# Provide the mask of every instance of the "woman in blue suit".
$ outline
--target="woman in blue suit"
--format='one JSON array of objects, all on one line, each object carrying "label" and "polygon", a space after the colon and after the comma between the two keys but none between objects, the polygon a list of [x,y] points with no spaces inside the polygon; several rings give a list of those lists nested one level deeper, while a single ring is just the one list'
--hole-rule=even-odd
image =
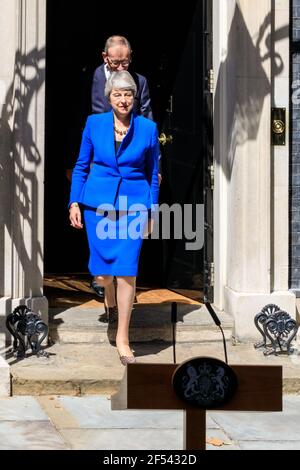
[{"label": "woman in blue suit", "polygon": [[[83,134],[79,156],[73,171],[70,200],[70,221],[74,228],[83,229],[80,206],[83,210],[90,251],[89,269],[98,284],[105,287],[105,303],[110,316],[118,314],[118,324],[116,343],[121,362],[125,365],[136,360],[129,346],[129,325],[134,298],[139,256],[143,239],[148,224],[152,225],[152,221],[148,219],[149,211],[154,211],[158,203],[159,186],[158,181],[158,163],[159,151],[157,127],[153,121],[137,115],[132,111],[136,92],[136,84],[128,71],[114,72],[106,82],[105,93],[111,104],[113,110],[107,113],[89,116]],[[117,301],[118,307],[116,310],[113,283],[114,276],[117,280]]]}]

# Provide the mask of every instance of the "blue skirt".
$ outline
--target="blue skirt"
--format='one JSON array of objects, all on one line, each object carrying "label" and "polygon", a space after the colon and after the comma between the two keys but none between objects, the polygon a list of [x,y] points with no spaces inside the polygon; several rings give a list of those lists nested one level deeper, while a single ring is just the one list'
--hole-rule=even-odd
[{"label": "blue skirt", "polygon": [[130,213],[115,211],[106,211],[99,214],[96,209],[88,207],[84,207],[84,218],[90,251],[89,268],[90,273],[94,276],[100,275],[127,276],[137,276],[139,257],[142,245],[144,231],[148,218],[148,211],[143,211]]}]

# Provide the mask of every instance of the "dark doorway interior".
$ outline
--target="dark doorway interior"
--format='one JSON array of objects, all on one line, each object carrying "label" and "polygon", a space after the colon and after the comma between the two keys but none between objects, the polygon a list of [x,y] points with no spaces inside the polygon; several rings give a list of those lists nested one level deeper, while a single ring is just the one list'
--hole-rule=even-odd
[{"label": "dark doorway interior", "polygon": [[[200,43],[195,49],[193,41],[201,41],[203,37],[203,20],[198,21],[199,34],[190,36],[194,16],[197,6],[203,13],[203,1],[191,0],[177,6],[171,0],[143,5],[142,12],[140,2],[132,1],[126,6],[118,0],[112,3],[95,0],[80,2],[49,0],[47,4],[47,63],[46,86],[46,164],[45,187],[45,272],[60,273],[87,272],[88,249],[84,231],[72,231],[69,225],[67,208],[70,186],[65,174],[65,169],[73,167],[78,153],[82,131],[87,116],[90,112],[90,95],[92,76],[95,69],[101,62],[101,52],[106,38],[113,34],[123,34],[130,40],[133,51],[133,69],[147,77],[150,88],[154,117],[161,131],[170,127],[170,114],[165,111],[169,108],[169,99],[177,87],[176,93],[181,95],[181,103],[185,102],[181,122],[185,121],[184,115],[189,119],[196,109],[203,110],[201,89],[205,81],[199,80],[197,90],[189,88],[192,84],[197,87],[194,80],[187,79],[185,87],[182,65],[188,78],[196,71],[190,68],[192,62],[198,68],[197,75],[204,74]],[[139,281],[140,285],[157,286],[166,285],[199,289],[203,279],[203,257],[200,253],[192,262],[187,259],[187,266],[195,271],[188,276],[173,275],[172,260],[178,253],[175,243],[147,240],[144,244],[141,259]],[[197,164],[196,159],[203,159],[202,149],[193,153],[193,160],[184,173],[184,189],[186,194],[186,182],[192,175],[190,192],[187,196],[190,202],[203,202],[203,184],[202,180],[203,164]],[[181,193],[180,166],[171,163],[167,156],[163,158],[164,172],[164,181],[161,188],[161,202],[177,202],[172,194]],[[183,55],[187,53],[187,47],[191,49],[190,62],[182,62]],[[193,125],[200,129],[202,116],[198,116]],[[177,78],[181,72],[181,91]],[[197,139],[201,138],[201,129],[196,134]],[[195,177],[195,164],[200,173]],[[181,260],[184,255],[179,247]],[[182,158],[188,159],[188,154]]]}]

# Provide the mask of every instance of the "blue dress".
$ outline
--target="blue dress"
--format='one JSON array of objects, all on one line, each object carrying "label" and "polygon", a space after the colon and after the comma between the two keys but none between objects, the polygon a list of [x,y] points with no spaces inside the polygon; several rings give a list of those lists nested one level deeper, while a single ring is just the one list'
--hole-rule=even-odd
[{"label": "blue dress", "polygon": [[120,146],[116,151],[114,139],[113,122],[113,114],[111,112],[98,115],[89,116],[83,135],[79,157],[73,170],[70,203],[77,202],[82,204],[84,211],[84,221],[88,239],[90,252],[89,269],[92,275],[136,276],[138,272],[138,264],[143,238],[144,230],[147,223],[149,210],[156,211],[158,202],[158,164],[159,150],[157,130],[155,123],[141,116],[132,115],[130,127]]},{"label": "blue dress", "polygon": [[89,271],[93,276],[102,275],[125,276],[137,276],[138,272],[138,263],[143,239],[142,237],[144,228],[148,219],[148,211],[141,211],[137,213],[127,213],[119,211],[107,211],[103,214],[98,214],[94,208],[84,207],[84,218],[88,239],[90,252],[89,267]]}]

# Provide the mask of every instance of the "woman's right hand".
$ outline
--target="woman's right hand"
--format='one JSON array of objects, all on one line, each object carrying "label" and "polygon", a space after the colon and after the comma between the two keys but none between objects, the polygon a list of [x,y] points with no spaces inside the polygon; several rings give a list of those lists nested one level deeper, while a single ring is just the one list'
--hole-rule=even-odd
[{"label": "woman's right hand", "polygon": [[83,228],[83,224],[81,222],[81,213],[80,209],[78,205],[71,206],[70,210],[69,211],[69,218],[71,223],[70,225],[75,228],[77,229],[81,229]]}]

